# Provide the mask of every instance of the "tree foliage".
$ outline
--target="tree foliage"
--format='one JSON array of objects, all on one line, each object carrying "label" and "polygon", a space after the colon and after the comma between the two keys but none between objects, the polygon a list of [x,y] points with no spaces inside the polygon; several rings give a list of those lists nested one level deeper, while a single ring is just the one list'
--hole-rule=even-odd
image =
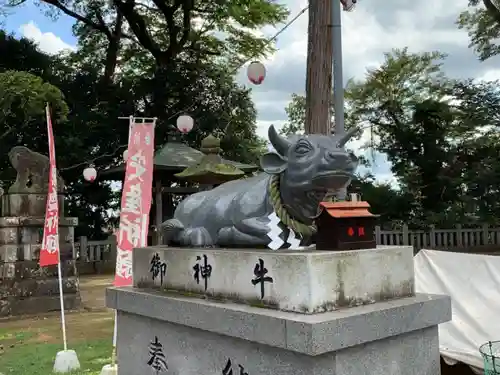
[{"label": "tree foliage", "polygon": [[[66,215],[78,217],[80,222],[77,234],[99,238],[111,219],[109,213],[119,207],[118,194],[110,189],[109,183],[99,182],[91,184],[82,181],[82,170],[92,162],[98,170],[119,163],[128,138],[128,127],[126,122],[117,118],[126,115],[146,116],[155,104],[154,90],[165,92],[163,105],[166,109],[156,128],[156,146],[160,147],[168,139],[168,133],[174,129],[176,116],[189,108],[189,114],[195,118],[195,129],[183,139],[194,147],[199,147],[200,140],[211,132],[220,137],[224,148],[224,156],[242,162],[256,162],[264,143],[255,134],[256,112],[250,97],[250,91],[237,85],[232,75],[222,73],[226,71],[220,63],[212,64],[186,52],[178,64],[170,66],[166,74],[167,79],[165,86],[156,79],[156,62],[146,54],[138,54],[113,80],[103,81],[104,71],[96,57],[106,48],[82,50],[61,56],[49,56],[37,50],[36,46],[24,39],[19,40],[0,32],[0,49],[7,58],[0,63],[0,72],[5,76],[33,77],[30,94],[34,96],[39,87],[48,87],[60,93],[66,106],[67,120],[62,116],[54,118],[54,129],[58,167],[67,185]],[[22,141],[29,148],[47,154],[47,141],[45,116],[38,116],[25,129],[15,128],[10,134],[12,138],[0,140],[0,145],[5,151]],[[5,153],[0,156],[1,169],[0,178],[7,186],[14,176]],[[46,97],[41,106],[32,101],[36,114],[44,113]],[[15,124],[22,120],[20,113],[12,116],[10,123]],[[22,102],[26,102],[23,90],[16,90]],[[12,110],[12,106],[6,101],[1,104]],[[9,72],[21,68],[25,72]],[[23,108],[23,117],[27,113]]]},{"label": "tree foliage", "polygon": [[[124,111],[133,111],[134,107],[127,87],[114,86],[113,96],[107,97],[94,85],[99,76],[96,69],[74,70],[55,57],[49,56],[39,52],[34,44],[24,39],[18,40],[11,36],[0,32],[0,51],[6,51],[0,69],[1,76],[10,78],[7,84],[15,84],[11,92],[18,102],[5,99],[9,96],[3,96],[0,102],[4,110],[9,110],[11,114],[8,122],[0,122],[2,129],[10,132],[4,137],[0,138],[0,147],[5,151],[0,156],[0,179],[4,185],[9,185],[15,176],[7,156],[9,149],[16,145],[22,145],[46,155],[48,151],[45,107],[46,101],[51,104],[57,161],[57,165],[66,184],[66,215],[79,218],[81,225],[77,229],[77,235],[86,235],[99,238],[109,218],[108,210],[116,207],[116,194],[111,191],[109,184],[103,183],[92,185],[83,183],[82,170],[89,165],[87,161],[104,152],[111,154],[106,157],[97,159],[94,163],[97,168],[107,166],[117,158],[112,151],[128,137],[127,130],[117,118]],[[30,114],[30,120],[24,127],[22,120]],[[20,68],[25,71],[13,71]],[[3,92],[10,93],[6,88]]]},{"label": "tree foliage", "polygon": [[284,135],[299,134],[303,134],[304,132],[306,111],[305,112],[306,104],[306,100],[305,96],[298,95],[293,92],[290,102],[285,109],[286,115],[287,113],[288,120],[281,129],[280,133]]},{"label": "tree foliage", "polygon": [[483,61],[500,53],[500,46],[498,43],[500,36],[500,3],[496,0],[469,0],[469,8],[461,13],[457,21],[459,28],[466,30],[470,38],[470,46],[477,53],[479,58]]},{"label": "tree foliage", "polygon": [[414,208],[415,204],[411,195],[401,190],[396,189],[388,183],[383,183],[377,182],[372,174],[358,175],[348,188],[348,193],[356,193],[360,194],[363,200],[369,202],[370,206],[370,211],[374,214],[380,215],[380,223],[384,229],[390,230],[394,227],[399,227],[404,224],[408,224],[408,213]]},{"label": "tree foliage", "polygon": [[[73,70],[96,71],[98,76],[93,89],[110,97],[114,96],[112,84],[128,88],[134,95],[134,110],[127,113],[158,118],[156,137],[159,145],[165,142],[177,116],[186,112],[196,119],[196,130],[187,136],[187,141],[197,147],[201,138],[211,132],[223,137],[222,142],[228,157],[248,162],[256,162],[264,144],[255,134],[256,114],[249,91],[235,84],[234,69],[244,61],[262,56],[274,50],[273,43],[256,31],[263,26],[276,25],[285,20],[288,14],[286,7],[269,0],[230,1],[214,3],[190,0],[144,2],[115,0],[111,1],[95,0],[48,1],[43,0],[38,3],[48,16],[55,17],[64,14],[77,20],[73,30],[78,38],[78,51],[65,57],[65,64]],[[5,0],[3,6],[14,7],[27,1]],[[237,140],[246,139],[243,143]]]},{"label": "tree foliage", "polygon": [[[50,103],[58,121],[65,121],[68,111],[68,107],[64,99],[62,92],[56,87],[44,81],[40,78],[30,73],[10,70],[0,73],[0,92],[2,92],[2,99],[0,102],[0,123],[4,124],[0,139],[1,140],[7,137],[15,131],[17,132],[36,125],[42,123],[45,118],[45,108],[47,103]],[[23,140],[18,138],[17,140],[22,142]]]},{"label": "tree foliage", "polygon": [[[222,138],[225,156],[245,162],[256,162],[263,148],[263,142],[256,135],[256,112],[250,98],[250,91],[235,84],[234,69],[241,61],[273,51],[273,45],[264,37],[256,36],[255,30],[265,25],[273,25],[284,20],[288,13],[285,7],[268,0],[232,1],[214,4],[199,1],[153,2],[148,3],[132,2],[132,9],[124,9],[121,1],[111,3],[98,0],[92,0],[82,7],[80,2],[50,3],[49,10],[68,14],[77,20],[74,30],[78,38],[78,50],[66,58],[67,64],[76,68],[91,66],[101,67],[101,83],[103,87],[112,82],[128,82],[133,90],[136,103],[136,114],[158,118],[156,137],[159,146],[166,141],[177,116],[188,112],[196,121],[195,130],[186,137],[186,141],[197,148],[201,139],[211,132]],[[144,24],[144,28],[137,28],[135,23]],[[101,18],[107,21],[99,24]],[[114,45],[113,38],[119,42]],[[188,39],[183,41],[185,34]]]},{"label": "tree foliage", "polygon": [[[125,63],[137,52],[145,52],[153,58],[158,69],[158,75],[162,75],[171,65],[175,65],[187,50],[205,59],[215,58],[224,65],[231,66],[251,57],[260,57],[273,50],[273,45],[264,37],[256,34],[255,30],[268,25],[276,25],[285,20],[288,15],[287,8],[270,0],[220,1],[211,2],[195,0],[154,0],[149,2],[134,0],[71,0],[67,1],[53,0],[38,0],[49,16],[57,17],[61,14],[74,18],[76,23],[74,30],[79,38],[79,46],[86,51],[98,52],[105,73],[102,78],[108,83],[116,72],[116,68]],[[29,0],[3,0],[4,7],[16,7]]]},{"label": "tree foliage", "polygon": [[[373,137],[367,146],[388,156],[393,173],[398,180],[400,191],[392,190],[393,200],[405,199],[398,204],[406,208],[405,217],[407,221],[418,226],[433,224],[443,226],[450,226],[456,223],[498,222],[499,198],[500,175],[496,166],[500,155],[500,145],[496,132],[499,127],[498,109],[500,104],[500,93],[497,82],[476,82],[472,80],[456,80],[448,78],[442,70],[443,54],[436,52],[413,54],[404,49],[387,53],[384,61],[379,68],[368,70],[363,80],[351,80],[345,89],[346,105],[346,122],[351,126],[359,125],[370,128]],[[295,95],[286,110],[289,117],[285,132],[298,130],[303,126],[304,98]],[[383,207],[379,204],[387,201],[376,201],[384,196],[372,195],[372,206]],[[393,220],[402,220],[394,211],[389,214]],[[481,167],[482,159],[485,167]]]}]

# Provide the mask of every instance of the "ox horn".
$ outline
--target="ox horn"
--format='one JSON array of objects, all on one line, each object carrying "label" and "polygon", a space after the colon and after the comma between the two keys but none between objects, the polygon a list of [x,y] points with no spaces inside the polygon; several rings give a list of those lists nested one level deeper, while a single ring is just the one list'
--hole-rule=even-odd
[{"label": "ox horn", "polygon": [[291,144],[287,139],[279,135],[276,131],[274,127],[274,125],[271,125],[268,130],[268,137],[272,145],[278,153],[282,156],[286,156],[286,155]]},{"label": "ox horn", "polygon": [[350,129],[346,133],[341,136],[337,143],[338,145],[338,147],[343,147],[350,139],[350,138],[360,130],[360,128],[356,127],[354,127]]}]

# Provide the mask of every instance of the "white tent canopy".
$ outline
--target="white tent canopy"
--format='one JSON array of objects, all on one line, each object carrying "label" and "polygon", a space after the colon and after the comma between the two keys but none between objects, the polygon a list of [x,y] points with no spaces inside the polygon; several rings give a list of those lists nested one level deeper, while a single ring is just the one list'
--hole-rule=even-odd
[{"label": "white tent canopy", "polygon": [[490,341],[500,340],[500,256],[479,255],[429,250],[422,250],[414,257],[415,265],[416,287],[417,293],[441,294],[450,295],[452,302],[452,321],[439,325],[440,352],[447,363],[463,362],[476,370],[483,368],[483,361],[478,349],[480,345]]}]

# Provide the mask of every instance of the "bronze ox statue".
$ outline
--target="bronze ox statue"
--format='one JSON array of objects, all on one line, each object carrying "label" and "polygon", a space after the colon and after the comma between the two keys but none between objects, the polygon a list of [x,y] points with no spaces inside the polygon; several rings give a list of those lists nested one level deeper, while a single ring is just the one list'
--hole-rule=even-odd
[{"label": "bronze ox statue", "polygon": [[292,226],[299,235],[311,235],[314,219],[319,213],[319,204],[327,194],[346,188],[350,183],[358,164],[358,158],[343,148],[346,143],[358,129],[353,129],[344,135],[296,135],[286,138],[279,135],[272,125],[268,131],[269,139],[276,152],[270,152],[261,157],[261,166],[264,172],[250,178],[227,182],[211,190],[193,194],[181,202],[176,209],[173,218],[162,223],[165,243],[183,246],[198,247],[216,246],[223,247],[261,247],[269,244],[270,218],[275,211],[284,223]]}]

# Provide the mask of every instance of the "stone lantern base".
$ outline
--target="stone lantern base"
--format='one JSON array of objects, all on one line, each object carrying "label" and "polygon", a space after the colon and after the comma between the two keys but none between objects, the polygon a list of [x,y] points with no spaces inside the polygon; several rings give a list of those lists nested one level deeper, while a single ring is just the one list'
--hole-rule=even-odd
[{"label": "stone lantern base", "polygon": [[[60,310],[58,277],[57,266],[40,268],[38,264],[40,249],[43,235],[44,217],[0,217],[0,317],[13,315],[34,314]],[[59,224],[61,263],[65,304],[65,310],[78,309],[80,305],[80,298],[79,287],[75,264],[73,260],[74,228],[77,224],[77,218],[61,218]]]}]

